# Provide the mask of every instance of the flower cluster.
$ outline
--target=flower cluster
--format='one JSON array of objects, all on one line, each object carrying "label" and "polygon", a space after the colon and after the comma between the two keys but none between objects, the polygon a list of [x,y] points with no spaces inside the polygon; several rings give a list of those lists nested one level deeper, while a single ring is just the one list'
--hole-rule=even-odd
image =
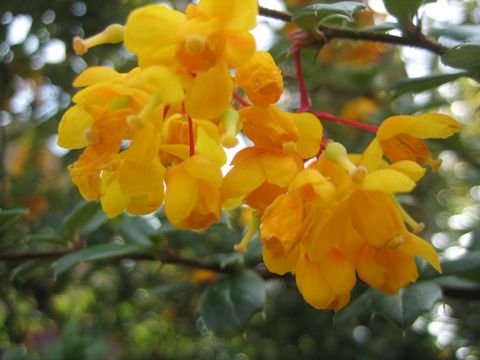
[{"label": "flower cluster", "polygon": [[[409,216],[395,198],[395,193],[410,192],[425,172],[425,164],[435,168],[439,165],[421,139],[447,137],[459,130],[459,125],[448,116],[435,114],[390,117],[381,124],[375,138],[362,155],[348,154],[342,144],[324,138],[322,124],[313,112],[290,113],[275,105],[284,91],[281,71],[267,52],[256,51],[255,41],[249,31],[255,27],[258,8],[256,0],[202,0],[196,5],[190,4],[184,13],[159,5],[145,6],[132,12],[124,25],[111,25],[101,33],[87,39],[74,38],[74,49],[79,55],[100,44],[124,42],[125,48],[138,57],[138,66],[127,73],[119,73],[110,68],[90,67],[75,79],[74,86],[82,88],[73,98],[74,105],[64,114],[59,126],[58,144],[66,148],[84,150],[81,156],[69,169],[73,181],[86,200],[99,200],[106,214],[112,218],[125,211],[137,215],[149,214],[163,206],[170,222],[179,229],[203,230],[220,219],[221,209],[230,209],[246,204],[256,210],[249,230],[237,249],[245,252],[249,240],[260,226],[264,262],[269,270],[278,274],[293,273],[304,298],[315,307],[340,309],[347,303],[357,276],[370,285],[392,294],[418,277],[414,256],[421,256],[440,272],[437,254],[427,242],[415,235],[422,227]],[[232,162],[232,168],[224,177],[220,169],[226,162],[225,148],[236,146],[239,131],[254,144],[238,152]],[[240,88],[252,104],[236,95],[236,88]],[[243,107],[239,109],[231,104],[235,98]]]}]

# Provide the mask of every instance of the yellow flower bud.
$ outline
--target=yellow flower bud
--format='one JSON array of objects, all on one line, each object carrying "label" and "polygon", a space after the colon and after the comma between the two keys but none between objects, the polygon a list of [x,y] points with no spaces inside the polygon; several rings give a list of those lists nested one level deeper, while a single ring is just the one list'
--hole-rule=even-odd
[{"label": "yellow flower bud", "polygon": [[254,105],[265,107],[278,101],[283,92],[283,79],[280,70],[269,53],[264,51],[257,51],[251,59],[244,65],[237,69],[236,79],[238,84],[245,92]]}]

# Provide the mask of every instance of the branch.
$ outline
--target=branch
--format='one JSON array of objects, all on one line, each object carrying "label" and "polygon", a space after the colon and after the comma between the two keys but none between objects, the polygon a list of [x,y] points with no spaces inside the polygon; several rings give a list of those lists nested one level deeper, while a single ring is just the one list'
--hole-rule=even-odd
[{"label": "branch", "polygon": [[317,28],[320,34],[316,38],[320,41],[325,42],[334,39],[343,39],[360,40],[374,42],[378,42],[390,44],[414,47],[424,49],[432,52],[440,56],[442,56],[449,48],[444,46],[429,39],[422,34],[421,33],[409,36],[399,36],[383,33],[368,31],[337,28],[322,25]]},{"label": "branch", "polygon": [[[120,256],[114,258],[123,258],[135,260],[156,260],[166,264],[174,264],[214,271],[219,272],[228,273],[232,272],[232,269],[224,268],[217,264],[203,261],[199,259],[184,257],[170,249],[167,249],[164,254],[158,256],[153,253],[139,253]],[[67,250],[63,251],[39,252],[8,252],[0,253],[0,261],[9,262],[19,262],[29,260],[55,260],[64,256],[75,252],[75,250]]]},{"label": "branch", "polygon": [[278,20],[286,22],[290,22],[292,21],[292,17],[290,14],[275,10],[266,8],[260,6],[259,9],[259,15]]},{"label": "branch", "polygon": [[[389,34],[377,32],[332,27],[323,25],[317,26],[318,34],[310,34],[315,40],[315,42],[326,43],[333,39],[347,39],[365,41],[386,43],[389,44],[414,47],[424,49],[432,52],[440,56],[442,56],[449,48],[427,38],[421,33],[414,33],[403,36],[397,36]],[[259,15],[286,22],[292,22],[292,15],[283,12],[262,7],[259,7]]]}]

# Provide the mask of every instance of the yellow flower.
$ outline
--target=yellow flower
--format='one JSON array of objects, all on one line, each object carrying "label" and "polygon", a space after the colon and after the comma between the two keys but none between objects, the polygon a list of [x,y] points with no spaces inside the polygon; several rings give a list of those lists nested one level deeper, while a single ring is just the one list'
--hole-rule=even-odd
[{"label": "yellow flower", "polygon": [[229,68],[238,66],[248,61],[255,51],[255,40],[248,31],[255,26],[258,6],[254,0],[243,1],[237,0],[226,3],[220,0],[203,0],[197,5],[190,5],[187,9],[187,15],[162,5],[152,5],[139,8],[130,14],[125,27],[125,47],[138,56],[141,68],[153,65],[165,65],[177,68],[192,78],[186,89],[185,107],[188,113],[194,118],[210,120],[219,116],[230,106],[233,83],[230,77]]},{"label": "yellow flower", "polygon": [[218,275],[215,271],[205,270],[201,269],[203,270],[198,270],[193,273],[191,277],[191,280],[193,284],[199,285],[203,283],[210,282],[214,282],[218,279]]},{"label": "yellow flower", "polygon": [[416,162],[421,165],[429,164],[435,171],[440,165],[440,161],[432,159],[430,149],[419,139],[438,138],[446,138],[461,130],[461,125],[448,115],[430,113],[412,116],[404,116],[402,115],[389,117],[383,122],[377,132],[377,137],[382,148],[387,158],[394,162],[401,160],[411,160]]},{"label": "yellow flower", "polygon": [[336,196],[336,203],[331,203],[331,215],[322,212],[322,221],[316,220],[307,235],[306,254],[314,261],[319,261],[328,249],[334,245],[355,267],[360,278],[372,286],[394,295],[400,288],[418,279],[418,273],[413,256],[420,256],[429,262],[436,270],[440,271],[438,257],[430,244],[407,230],[405,222],[415,231],[420,231],[424,225],[416,223],[394,199],[392,193],[409,191],[413,188],[414,182],[424,174],[418,171],[419,165],[407,160],[402,161],[402,166],[394,167],[382,161],[382,152],[378,142],[375,138],[362,156],[348,156],[343,148],[338,144],[329,145],[326,152],[313,167],[320,170],[337,187]]},{"label": "yellow flower", "polygon": [[365,241],[356,255],[356,266],[359,277],[373,287],[378,288],[388,294],[392,295],[397,294],[399,289],[418,279],[418,272],[414,257],[419,256],[424,259],[440,273],[441,270],[438,257],[433,247],[426,241],[404,229],[402,242],[395,248],[386,247],[380,250],[374,248]]},{"label": "yellow flower", "polygon": [[316,117],[309,113],[296,114],[283,111],[274,105],[263,107],[252,106],[241,109],[239,113],[243,123],[243,132],[256,146],[267,147],[274,149],[280,149],[286,153],[295,152],[299,154],[303,159],[308,159],[316,155],[319,151],[323,135],[322,125]]},{"label": "yellow flower", "polygon": [[289,154],[285,154],[280,151],[275,151],[268,148],[250,147],[238,152],[232,162],[233,167],[225,177],[221,189],[223,207],[228,208],[238,207],[245,198],[248,205],[256,209],[263,209],[268,205],[275,200],[275,198],[286,191],[290,183],[294,177],[303,167],[302,159],[295,153]]},{"label": "yellow flower", "polygon": [[325,207],[331,206],[330,202],[334,199],[335,187],[317,171],[313,169],[305,169],[296,175],[289,187],[288,194],[281,195],[271,204],[265,210],[262,217],[261,238],[263,245],[263,257],[266,267],[272,272],[283,274],[287,272],[294,272],[296,263],[300,254],[300,243],[316,219]]},{"label": "yellow flower", "polygon": [[[189,134],[189,127],[187,117],[178,113],[172,113],[165,121],[162,131],[162,145],[159,147],[162,160],[165,166],[176,164],[189,157],[189,145],[190,141]],[[196,153],[204,156],[214,162],[219,166],[223,166],[226,162],[226,155],[224,150],[220,144],[220,140],[217,126],[209,121],[192,119],[193,131],[195,141],[194,145]]]},{"label": "yellow flower", "polygon": [[77,149],[87,147],[80,157],[69,169],[73,180],[86,200],[93,200],[101,196],[100,174],[102,170],[109,167],[120,149],[121,140],[131,138],[132,130],[127,119],[141,110],[148,99],[149,95],[140,90],[130,89],[125,83],[128,74],[120,74],[111,69],[98,67],[86,69],[74,82],[75,86],[88,86],[76,94],[73,98],[75,105],[66,111],[60,122],[58,132],[58,145],[67,148]]},{"label": "yellow flower", "polygon": [[348,119],[355,121],[365,122],[369,122],[371,117],[378,109],[378,104],[374,101],[367,97],[361,96],[353,99],[349,101],[342,106],[341,112],[341,116]]},{"label": "yellow flower", "polygon": [[220,219],[220,187],[222,183],[222,174],[219,167],[209,159],[200,155],[194,155],[180,164],[173,167],[168,170],[166,178],[167,187],[164,200],[165,212],[169,221],[176,227],[180,229],[188,229],[199,230],[204,229]]},{"label": "yellow flower", "polygon": [[298,288],[307,302],[317,309],[332,309],[339,310],[347,304],[350,298],[350,294],[351,290],[355,284],[356,280],[354,267],[343,254],[334,247],[332,247],[317,260],[313,260],[309,258],[308,254],[303,254],[298,261],[296,268],[296,280]]},{"label": "yellow flower", "polygon": [[160,144],[161,134],[162,117],[149,117],[145,124],[134,132],[129,148],[119,154],[110,168],[103,171],[101,176],[103,193],[101,199],[101,203],[104,210],[109,217],[114,217],[126,209],[130,214],[141,215],[150,213],[158,209],[163,201],[163,185],[165,169],[161,162],[158,152]]},{"label": "yellow flower", "polygon": [[251,59],[245,64],[237,69],[236,76],[237,83],[245,92],[254,105],[266,107],[278,101],[283,92],[283,78],[280,70],[269,53],[264,51],[257,51]]}]

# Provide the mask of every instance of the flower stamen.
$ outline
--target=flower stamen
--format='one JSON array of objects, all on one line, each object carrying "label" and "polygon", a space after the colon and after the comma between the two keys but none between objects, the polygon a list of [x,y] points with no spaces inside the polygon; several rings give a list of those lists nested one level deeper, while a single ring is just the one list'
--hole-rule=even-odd
[{"label": "flower stamen", "polygon": [[249,243],[253,237],[260,227],[261,219],[257,212],[256,211],[252,213],[252,217],[248,228],[246,233],[240,242],[240,243],[235,245],[234,248],[237,252],[245,253],[247,249]]}]

